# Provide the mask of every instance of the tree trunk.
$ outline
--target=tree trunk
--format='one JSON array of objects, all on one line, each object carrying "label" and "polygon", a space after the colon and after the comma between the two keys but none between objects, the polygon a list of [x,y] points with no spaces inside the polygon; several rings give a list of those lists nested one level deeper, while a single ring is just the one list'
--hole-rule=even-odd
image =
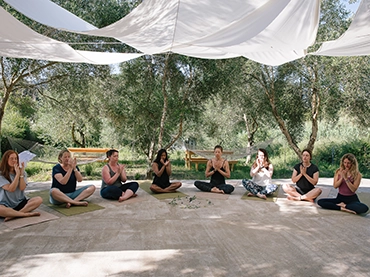
[{"label": "tree trunk", "polygon": [[254,117],[251,118],[252,122],[253,123],[249,123],[247,118],[246,114],[243,114],[243,119],[245,123],[246,130],[248,135],[247,150],[246,164],[250,164],[249,163],[251,159],[251,154],[247,152],[254,143],[254,135],[255,133],[258,129],[258,124]]}]

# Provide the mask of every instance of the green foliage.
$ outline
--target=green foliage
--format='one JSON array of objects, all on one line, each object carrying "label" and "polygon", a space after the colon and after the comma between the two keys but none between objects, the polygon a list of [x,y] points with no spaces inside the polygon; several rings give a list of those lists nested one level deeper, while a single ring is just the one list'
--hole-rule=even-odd
[{"label": "green foliage", "polygon": [[32,162],[27,163],[27,165],[25,169],[27,173],[28,179],[28,181],[36,181],[40,182],[47,181],[51,181],[51,173],[53,165],[44,163],[34,162],[30,161]]},{"label": "green foliage", "polygon": [[2,135],[5,136],[22,138],[26,138],[28,133],[30,132],[30,123],[28,119],[22,116],[20,112],[16,109],[14,107],[12,108],[8,108],[6,111],[3,121]]},{"label": "green foliage", "polygon": [[93,168],[94,167],[90,164],[88,164],[84,166],[84,171],[87,176],[92,176]]}]

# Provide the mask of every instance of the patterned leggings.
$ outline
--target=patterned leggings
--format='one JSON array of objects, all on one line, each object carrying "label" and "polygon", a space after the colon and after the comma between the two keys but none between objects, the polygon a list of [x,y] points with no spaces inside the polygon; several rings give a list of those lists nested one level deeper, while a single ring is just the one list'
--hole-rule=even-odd
[{"label": "patterned leggings", "polygon": [[243,179],[242,182],[243,185],[246,189],[248,191],[255,195],[256,195],[259,193],[265,195],[270,195],[274,193],[278,188],[278,186],[274,184],[270,184],[266,186],[261,186],[252,181],[247,179]]}]

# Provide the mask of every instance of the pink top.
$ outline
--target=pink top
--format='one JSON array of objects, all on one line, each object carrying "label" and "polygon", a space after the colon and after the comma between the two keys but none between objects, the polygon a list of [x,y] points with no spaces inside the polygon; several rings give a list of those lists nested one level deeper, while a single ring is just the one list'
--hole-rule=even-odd
[{"label": "pink top", "polygon": [[[355,193],[350,190],[346,183],[344,179],[342,179],[342,181],[339,187],[339,193],[344,196],[351,196],[355,194]],[[348,178],[352,184],[354,182],[354,180],[352,176]],[[338,178],[339,180],[339,175]]]}]

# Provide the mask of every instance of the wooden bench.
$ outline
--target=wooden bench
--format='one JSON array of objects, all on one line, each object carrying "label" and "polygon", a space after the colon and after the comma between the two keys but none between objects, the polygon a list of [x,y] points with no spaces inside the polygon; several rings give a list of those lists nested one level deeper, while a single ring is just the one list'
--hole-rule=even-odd
[{"label": "wooden bench", "polygon": [[105,155],[107,151],[111,149],[112,148],[66,148],[74,155],[72,156],[78,158],[76,159],[85,160],[104,161],[106,157]]},{"label": "wooden bench", "polygon": [[[213,156],[215,151],[211,150],[194,150],[195,152],[191,150],[186,150],[185,153],[185,164],[186,168],[191,168],[191,164],[195,164],[195,168],[197,172],[198,170],[198,165],[201,164],[206,164],[209,159],[203,157],[198,155],[205,153],[204,154],[204,156]],[[227,159],[230,166],[231,171],[233,171],[234,165],[239,161],[235,160],[231,160]],[[229,151],[225,150],[224,152],[223,150],[223,155],[232,155],[234,151]]]}]

